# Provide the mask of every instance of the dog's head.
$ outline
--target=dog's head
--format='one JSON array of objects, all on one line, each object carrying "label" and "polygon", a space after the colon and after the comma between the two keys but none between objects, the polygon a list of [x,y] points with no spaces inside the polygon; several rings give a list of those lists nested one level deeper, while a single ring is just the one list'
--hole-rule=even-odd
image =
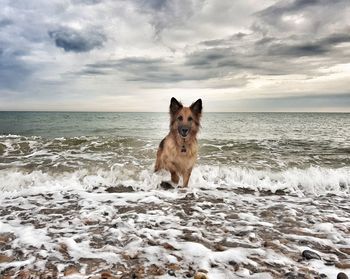
[{"label": "dog's head", "polygon": [[195,136],[198,131],[200,127],[200,121],[202,110],[202,100],[198,99],[196,102],[192,103],[190,107],[185,107],[178,101],[173,97],[170,103],[170,111],[171,121],[170,128],[172,131],[177,133],[184,139],[191,136]]}]

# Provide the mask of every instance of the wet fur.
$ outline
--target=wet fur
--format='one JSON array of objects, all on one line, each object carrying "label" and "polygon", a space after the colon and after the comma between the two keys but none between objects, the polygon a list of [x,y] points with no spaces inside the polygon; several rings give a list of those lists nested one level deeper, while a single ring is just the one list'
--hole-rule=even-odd
[{"label": "wet fur", "polygon": [[[171,179],[173,183],[178,184],[181,175],[183,178],[183,186],[187,187],[192,170],[197,158],[197,152],[198,146],[196,137],[200,127],[200,122],[202,110],[202,103],[201,99],[198,100],[189,107],[183,107],[183,105],[174,98],[172,97],[170,107],[170,129],[169,133],[160,143],[157,153],[157,157],[155,167],[155,171],[158,171],[162,169],[169,171],[171,174]],[[182,137],[179,131],[182,127],[189,127],[189,132],[185,139]]]}]

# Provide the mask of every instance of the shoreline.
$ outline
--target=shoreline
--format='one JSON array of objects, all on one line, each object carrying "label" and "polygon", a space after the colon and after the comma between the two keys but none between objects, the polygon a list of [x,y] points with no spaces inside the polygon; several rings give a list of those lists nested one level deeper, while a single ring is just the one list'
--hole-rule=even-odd
[{"label": "shoreline", "polygon": [[350,276],[350,208],[347,197],[330,195],[318,197],[299,197],[280,192],[276,194],[254,192],[250,190],[222,188],[196,188],[168,190],[136,191],[131,187],[118,186],[109,188],[97,187],[90,191],[78,190],[65,190],[48,193],[4,198],[0,207],[0,278],[61,278],[69,275],[73,278],[167,278],[193,278],[198,271],[211,279],[230,278],[335,278],[341,271]]}]

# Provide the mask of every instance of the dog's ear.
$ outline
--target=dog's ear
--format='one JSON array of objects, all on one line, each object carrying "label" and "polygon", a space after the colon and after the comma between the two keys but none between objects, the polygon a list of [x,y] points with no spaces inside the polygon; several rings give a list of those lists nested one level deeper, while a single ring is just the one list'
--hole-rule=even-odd
[{"label": "dog's ear", "polygon": [[190,108],[193,113],[197,114],[201,114],[202,110],[202,101],[203,100],[199,99],[197,101],[191,104]]},{"label": "dog's ear", "polygon": [[183,104],[182,106],[181,102],[179,102],[173,97],[171,98],[170,107],[170,113],[174,115],[175,114],[182,108],[183,108]]}]

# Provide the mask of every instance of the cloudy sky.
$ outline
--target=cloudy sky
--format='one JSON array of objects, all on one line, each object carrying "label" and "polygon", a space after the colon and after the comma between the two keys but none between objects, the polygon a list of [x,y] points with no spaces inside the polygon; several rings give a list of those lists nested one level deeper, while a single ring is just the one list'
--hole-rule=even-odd
[{"label": "cloudy sky", "polygon": [[236,0],[32,0],[0,0],[0,110],[125,111],[166,111],[172,95],[187,104],[202,97],[206,111],[350,111],[350,0]]}]

